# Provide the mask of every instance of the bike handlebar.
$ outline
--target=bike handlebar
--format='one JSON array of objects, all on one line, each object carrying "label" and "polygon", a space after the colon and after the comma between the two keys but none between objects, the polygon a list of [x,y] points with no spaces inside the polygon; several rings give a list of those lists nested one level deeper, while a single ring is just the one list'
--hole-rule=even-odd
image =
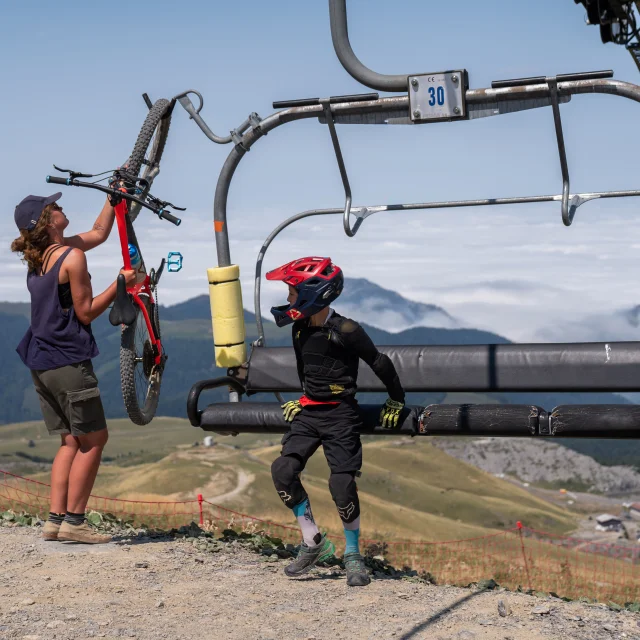
[{"label": "bike handlebar", "polygon": [[143,200],[121,190],[93,183],[89,183],[70,178],[64,178],[53,176],[46,176],[46,183],[89,188],[97,190],[107,194],[122,198],[132,202],[135,202],[155,213],[160,218],[168,221],[177,226],[181,224],[181,219],[176,217],[169,213],[162,207],[156,207]]},{"label": "bike handlebar", "polygon": [[53,176],[47,176],[46,180],[48,183],[57,184],[67,185],[70,184],[70,179],[57,177]]}]

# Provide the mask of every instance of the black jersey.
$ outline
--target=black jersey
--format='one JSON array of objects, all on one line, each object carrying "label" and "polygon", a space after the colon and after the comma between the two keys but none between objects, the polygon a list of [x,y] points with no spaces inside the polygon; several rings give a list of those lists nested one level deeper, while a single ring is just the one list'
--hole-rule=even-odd
[{"label": "black jersey", "polygon": [[293,324],[292,335],[299,377],[305,394],[309,399],[317,401],[333,401],[353,397],[357,391],[357,378],[360,358],[369,365],[386,387],[389,395],[395,401],[404,402],[405,394],[394,366],[388,356],[379,352],[366,332],[358,323],[333,312],[323,326],[309,326],[309,319],[299,320]]}]

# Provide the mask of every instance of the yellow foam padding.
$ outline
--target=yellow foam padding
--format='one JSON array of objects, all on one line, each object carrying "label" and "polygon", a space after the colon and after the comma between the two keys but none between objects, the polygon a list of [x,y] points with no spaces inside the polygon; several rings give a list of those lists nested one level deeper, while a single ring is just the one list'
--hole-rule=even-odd
[{"label": "yellow foam padding", "polygon": [[246,352],[244,318],[241,288],[239,278],[239,268],[236,264],[226,267],[215,267],[207,270],[209,284],[210,300],[215,351],[216,366],[225,368],[238,366],[246,362]]}]

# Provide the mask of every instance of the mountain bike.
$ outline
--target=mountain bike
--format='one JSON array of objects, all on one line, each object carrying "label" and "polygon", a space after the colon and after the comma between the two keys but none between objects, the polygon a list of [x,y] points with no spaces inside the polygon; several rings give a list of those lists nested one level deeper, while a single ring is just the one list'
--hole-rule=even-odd
[{"label": "mountain bike", "polygon": [[[151,183],[159,172],[159,164],[166,141],[174,102],[162,99],[151,105],[131,155],[123,167],[99,174],[88,174],[54,167],[59,171],[67,173],[69,177],[46,176],[49,183],[93,189],[107,193],[114,206],[124,268],[131,269],[129,245],[133,245],[140,256],[136,283],[128,289],[122,275],[118,275],[116,299],[110,311],[109,320],[115,326],[121,325],[120,369],[121,385],[125,407],[132,422],[139,425],[146,425],[153,419],[158,405],[161,382],[167,358],[161,339],[157,297],[157,286],[167,261],[163,258],[158,269],[147,272],[133,225],[141,209],[145,208],[177,226],[182,222],[168,210],[185,210],[150,194]],[[77,178],[97,178],[96,182],[83,182]],[[99,184],[106,180],[108,185]]]}]

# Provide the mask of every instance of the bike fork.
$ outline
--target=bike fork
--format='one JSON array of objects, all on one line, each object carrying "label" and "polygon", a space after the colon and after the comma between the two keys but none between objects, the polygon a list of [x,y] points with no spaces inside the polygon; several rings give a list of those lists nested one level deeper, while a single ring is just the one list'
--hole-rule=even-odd
[{"label": "bike fork", "polygon": [[[138,294],[142,292],[148,296],[150,301],[155,304],[149,285],[151,280],[147,274],[143,283],[136,283],[133,287],[127,288],[124,276],[120,273],[117,278],[117,288],[116,297],[109,316],[110,323],[115,326],[123,324],[129,326],[135,322],[137,316],[135,305],[139,307],[143,316],[151,343],[154,349],[154,365],[161,365],[166,358],[161,342],[157,337],[146,306]],[[124,270],[131,270],[131,261],[129,253],[129,242],[127,228],[127,219],[128,211],[126,202],[123,200],[114,207],[116,221],[121,247]]]}]

